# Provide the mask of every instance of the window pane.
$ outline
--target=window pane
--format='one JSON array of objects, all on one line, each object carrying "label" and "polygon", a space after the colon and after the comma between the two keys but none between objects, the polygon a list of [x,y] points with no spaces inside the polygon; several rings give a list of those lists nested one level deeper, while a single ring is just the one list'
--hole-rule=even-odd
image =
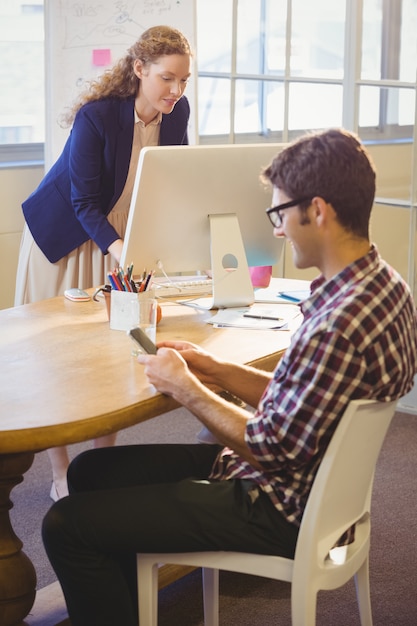
[{"label": "window pane", "polygon": [[283,131],[284,127],[285,99],[285,91],[283,83],[271,82],[267,82],[265,85],[266,101],[267,105],[266,116],[266,120],[268,132]]},{"label": "window pane", "polygon": [[416,36],[417,30],[417,5],[416,0],[403,0],[402,11],[400,46],[400,80],[413,82],[416,80],[417,62],[417,40]]},{"label": "window pane", "polygon": [[284,124],[284,88],[282,84],[268,81],[238,80],[236,84],[235,127],[235,133],[253,133],[266,135],[274,131],[282,131]]},{"label": "window pane", "polygon": [[380,80],[381,74],[381,57],[382,35],[382,5],[380,0],[363,0],[362,48],[362,57],[361,76],[363,80],[368,79]]},{"label": "window pane", "polygon": [[373,80],[388,79],[415,82],[417,65],[417,44],[416,40],[417,24],[417,4],[415,0],[393,0],[383,3],[379,0],[364,0],[363,13],[362,62],[362,79],[369,79]]},{"label": "window pane", "polygon": [[35,0],[23,2],[19,0],[2,0],[0,7],[0,57],[2,61],[0,67],[0,144],[43,142],[45,133],[44,110],[44,43],[43,0]]},{"label": "window pane", "polygon": [[279,76],[284,76],[285,72],[286,56],[286,34],[287,12],[287,0],[266,0],[265,25],[265,64],[264,73]]},{"label": "window pane", "polygon": [[197,5],[197,48],[197,62],[199,71],[224,72],[230,73],[231,69],[232,23],[232,0],[198,0]]},{"label": "window pane", "polygon": [[199,135],[205,135],[230,134],[230,79],[209,78],[199,77],[198,109]]},{"label": "window pane", "polygon": [[289,130],[316,129],[316,130],[323,129],[330,127],[340,127],[342,124],[342,106],[343,92],[342,87],[337,85],[296,83],[290,85],[289,98]]},{"label": "window pane", "polygon": [[369,86],[363,86],[360,88],[359,111],[359,128],[363,127],[386,128],[389,134],[388,126],[394,127],[403,126],[411,128],[414,124],[415,104],[415,90],[403,88],[384,88]]},{"label": "window pane", "polygon": [[361,86],[359,94],[359,127],[379,127],[380,104],[379,100],[380,94],[380,89],[375,87],[371,87]]},{"label": "window pane", "polygon": [[344,50],[345,10],[345,0],[316,0],[310,3],[303,0],[293,0],[292,7],[291,70],[291,76],[334,78],[343,78]]},{"label": "window pane", "polygon": [[[416,104],[415,97],[416,94],[414,89],[398,89],[398,124],[401,126],[405,126],[409,127],[414,125],[415,113],[415,108]],[[394,89],[389,91],[395,91]]]},{"label": "window pane", "polygon": [[255,74],[263,73],[263,36],[260,0],[239,0],[238,5],[237,36],[237,50],[236,69],[238,73]]},{"label": "window pane", "polygon": [[236,68],[238,73],[255,74],[266,74],[283,75],[285,68],[285,45],[287,6],[286,0],[238,0],[237,36],[237,55]]}]

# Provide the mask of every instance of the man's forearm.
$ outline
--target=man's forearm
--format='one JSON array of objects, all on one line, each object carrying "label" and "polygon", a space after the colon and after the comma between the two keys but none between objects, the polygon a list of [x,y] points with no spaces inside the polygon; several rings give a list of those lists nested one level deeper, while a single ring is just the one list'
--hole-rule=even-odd
[{"label": "man's forearm", "polygon": [[237,365],[232,363],[220,364],[216,374],[218,386],[243,400],[247,404],[256,408],[265,389],[272,377],[272,373],[267,372],[248,366]]},{"label": "man's forearm", "polygon": [[231,448],[254,467],[261,468],[251,453],[245,441],[246,422],[252,417],[251,413],[221,398],[215,393],[210,390],[194,377],[191,378],[183,386],[178,387],[174,397],[178,401],[195,415],[210,431],[220,443]]}]

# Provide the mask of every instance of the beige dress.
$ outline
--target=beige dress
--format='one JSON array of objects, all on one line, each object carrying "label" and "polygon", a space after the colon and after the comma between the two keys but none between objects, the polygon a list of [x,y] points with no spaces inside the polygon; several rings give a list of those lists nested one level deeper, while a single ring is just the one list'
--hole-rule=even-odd
[{"label": "beige dress", "polygon": [[[93,241],[89,240],[55,263],[51,263],[36,244],[27,225],[25,223],[21,243],[16,280],[15,301],[15,306],[41,300],[63,294],[66,289],[77,287],[83,289],[104,285],[107,281],[107,273],[115,267],[116,261],[110,254],[104,255],[99,248]],[[158,115],[150,124],[146,125],[140,120],[135,111],[134,137],[128,175],[122,194],[109,214],[107,218],[122,239],[124,238],[140,149],[145,146],[155,146],[159,145],[160,124],[162,115]]]}]

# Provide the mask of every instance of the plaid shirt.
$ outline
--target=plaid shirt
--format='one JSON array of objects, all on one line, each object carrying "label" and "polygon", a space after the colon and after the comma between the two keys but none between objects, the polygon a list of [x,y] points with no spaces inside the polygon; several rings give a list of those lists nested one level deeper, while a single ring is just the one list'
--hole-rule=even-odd
[{"label": "plaid shirt", "polygon": [[373,245],[369,253],[326,282],[322,276],[313,282],[310,297],[301,304],[304,319],[260,400],[256,413],[248,422],[245,437],[249,449],[263,467],[262,471],[257,470],[228,448],[223,449],[215,462],[210,478],[215,479],[251,479],[269,496],[276,508],[283,513],[287,520],[299,526],[308,496],[318,467],[337,424],[351,399],[373,399],[388,401],[399,398],[411,389],[417,368],[417,328],[415,307],[408,287],[398,274],[380,258],[377,248]]}]

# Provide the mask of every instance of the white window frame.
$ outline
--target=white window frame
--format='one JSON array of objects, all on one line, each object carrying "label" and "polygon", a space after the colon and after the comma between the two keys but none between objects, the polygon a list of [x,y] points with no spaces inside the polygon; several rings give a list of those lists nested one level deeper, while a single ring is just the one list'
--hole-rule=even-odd
[{"label": "white window frame", "polygon": [[[290,56],[291,14],[292,0],[287,0],[287,23],[286,28],[287,36],[285,74],[282,78],[263,74],[245,74],[236,72],[237,28],[238,0],[233,0],[231,41],[232,51],[231,72],[216,72],[198,71],[198,77],[226,79],[230,81],[230,133],[226,135],[199,135],[200,144],[266,142],[287,142],[308,129],[288,130],[288,118],[289,88],[292,83],[324,84],[339,85],[343,90],[343,100],[342,123],[344,127],[360,134],[364,141],[386,142],[400,140],[411,140],[413,133],[413,127],[400,128],[386,124],[383,118],[387,110],[381,105],[380,121],[376,128],[359,128],[359,95],[361,86],[372,86],[382,88],[396,88],[416,90],[417,84],[384,77],[392,73],[392,67],[398,74],[399,56],[398,44],[400,33],[395,30],[395,24],[399,24],[400,20],[394,18],[394,13],[401,10],[401,3],[396,0],[383,0],[383,38],[385,49],[389,54],[384,55],[381,80],[362,80],[360,76],[361,66],[362,24],[363,0],[346,0],[344,70],[342,79],[322,79],[294,76],[290,75]],[[234,114],[236,82],[243,79],[261,81],[264,85],[269,81],[284,84],[285,98],[284,128],[282,132],[234,133]],[[382,91],[379,98],[383,99],[387,94]],[[391,40],[397,41],[396,46],[391,45]],[[197,1],[197,20],[198,18],[198,0]]]},{"label": "white window frame", "polygon": [[[306,129],[290,132],[288,128],[288,112],[289,88],[292,83],[297,82],[322,85],[326,83],[341,86],[343,90],[343,101],[342,122],[343,126],[360,134],[363,140],[368,141],[385,142],[397,140],[411,140],[415,127],[401,128],[387,126],[382,118],[377,128],[358,128],[359,94],[361,86],[372,86],[386,88],[410,89],[416,92],[416,82],[411,83],[385,78],[379,81],[361,80],[360,73],[363,0],[346,0],[344,68],[344,77],[339,80],[329,80],[301,77],[292,77],[289,70],[290,64],[291,0],[287,0],[287,27],[286,68],[284,77],[275,77],[268,75],[259,75],[236,73],[237,17],[238,0],[232,0],[233,13],[231,37],[232,41],[232,65],[230,73],[219,72],[215,73],[199,71],[198,77],[227,78],[230,82],[230,135],[221,135],[199,136],[198,141],[203,144],[216,143],[242,143],[266,141],[271,142],[289,141]],[[261,81],[265,84],[269,81],[281,82],[284,86],[285,94],[285,104],[284,127],[282,132],[238,134],[234,132],[234,112],[236,81],[241,79]],[[14,167],[42,163],[44,159],[44,144],[39,143],[0,145],[0,167]],[[391,56],[395,46],[390,45],[389,36],[398,41],[399,34],[387,27],[382,34],[386,43],[385,48],[390,50],[389,62],[394,69],[398,66],[398,56]],[[398,23],[389,12],[398,11],[401,4],[398,0],[383,0],[384,20],[386,24]],[[197,8],[198,15],[198,0],[195,0]],[[385,61],[388,65],[388,54]],[[381,106],[382,116],[384,110]]]}]

